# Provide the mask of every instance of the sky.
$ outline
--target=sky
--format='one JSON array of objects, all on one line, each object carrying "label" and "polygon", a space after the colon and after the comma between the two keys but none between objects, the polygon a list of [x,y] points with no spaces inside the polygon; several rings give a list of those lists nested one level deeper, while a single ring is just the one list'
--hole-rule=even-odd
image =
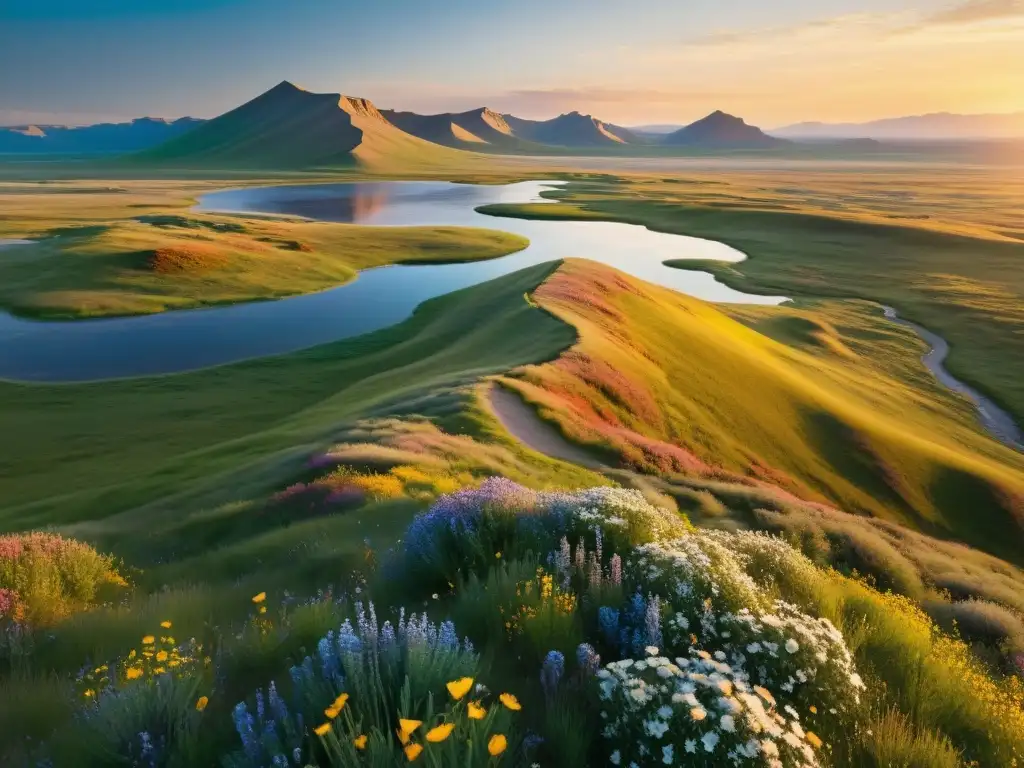
[{"label": "sky", "polygon": [[484,106],[529,118],[545,118],[575,109],[617,124],[687,123],[719,108],[767,128],[803,121],[846,122],[939,111],[978,113],[1024,111],[1024,0],[581,0],[518,0],[514,3],[463,0],[0,0],[0,125],[39,122],[81,124],[149,115],[215,117],[286,79],[312,91],[368,97],[380,107],[427,112],[458,111]]}]

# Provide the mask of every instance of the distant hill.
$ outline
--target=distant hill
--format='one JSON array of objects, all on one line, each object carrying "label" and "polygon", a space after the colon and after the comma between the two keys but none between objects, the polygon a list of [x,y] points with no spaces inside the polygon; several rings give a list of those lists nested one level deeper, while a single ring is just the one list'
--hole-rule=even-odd
[{"label": "distant hill", "polygon": [[839,123],[805,122],[770,130],[771,135],[795,139],[846,138],[868,138],[880,140],[899,140],[930,139],[935,140],[1024,138],[1024,112],[1007,114],[978,114],[972,115],[945,113],[938,113],[885,119],[862,123]]},{"label": "distant hill", "polygon": [[661,142],[666,145],[720,149],[748,149],[773,148],[786,145],[786,141],[767,135],[759,128],[749,125],[741,119],[718,110],[706,117],[665,136]]},{"label": "distant hill", "polygon": [[468,112],[428,115],[390,110],[382,110],[382,115],[395,126],[412,135],[428,141],[446,146],[467,149],[480,149],[513,150],[529,148],[530,143],[516,136],[502,115],[488,108],[482,107]]},{"label": "distant hill", "polygon": [[605,147],[624,144],[642,143],[640,138],[627,129],[604,122],[590,115],[585,115],[574,111],[546,121],[538,121],[523,119],[507,114],[503,116],[515,136],[527,141],[554,146],[569,147]]},{"label": "distant hill", "polygon": [[285,81],[245,104],[206,123],[193,131],[138,156],[142,160],[191,164],[284,168],[348,165],[434,165],[466,158],[464,154],[423,140],[401,130],[388,121],[369,100],[337,94],[314,94]]},{"label": "distant hill", "polygon": [[677,131],[685,126],[678,124],[648,124],[650,125],[632,126],[627,129],[634,133],[643,134],[669,134]]},{"label": "distant hill", "polygon": [[141,151],[182,135],[202,124],[204,120],[188,117],[172,120],[144,117],[125,123],[108,123],[77,127],[50,125],[25,125],[0,128],[0,153],[35,154],[70,153],[125,153]]}]

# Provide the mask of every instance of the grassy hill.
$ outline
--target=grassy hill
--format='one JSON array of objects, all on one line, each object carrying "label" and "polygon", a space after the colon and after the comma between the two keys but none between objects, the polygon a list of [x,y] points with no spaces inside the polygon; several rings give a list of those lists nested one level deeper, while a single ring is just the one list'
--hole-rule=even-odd
[{"label": "grassy hill", "polygon": [[441,147],[408,134],[388,122],[369,100],[336,94],[316,94],[305,91],[288,82],[282,82],[262,95],[178,138],[137,156],[137,161],[188,166],[279,168],[340,167],[370,167],[377,168],[438,166],[455,163],[466,164],[471,159],[453,150]]},{"label": "grassy hill", "polygon": [[913,362],[921,344],[902,329],[889,326],[876,311],[862,304],[819,310],[776,309],[746,310],[746,325],[713,306],[588,262],[570,261],[535,293],[536,301],[578,330],[581,340],[555,362],[528,368],[504,379],[572,440],[603,451],[612,461],[655,474],[685,473],[712,476],[723,471],[782,488],[799,497],[894,521],[931,534],[959,539],[1008,559],[1019,560],[1024,530],[1020,513],[1024,492],[1024,457],[980,434],[969,411],[937,388],[922,394],[919,373],[895,368],[891,359]]}]

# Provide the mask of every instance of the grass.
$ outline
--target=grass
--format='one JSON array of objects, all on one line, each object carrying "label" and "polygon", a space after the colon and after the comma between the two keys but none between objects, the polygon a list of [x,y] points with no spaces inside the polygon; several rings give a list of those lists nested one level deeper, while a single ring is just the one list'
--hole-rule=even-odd
[{"label": "grass", "polygon": [[599,218],[643,224],[655,230],[711,238],[736,247],[751,258],[739,264],[673,262],[673,267],[705,269],[739,291],[806,297],[860,298],[892,305],[904,316],[947,338],[952,347],[947,366],[956,377],[969,381],[1024,422],[1024,348],[1020,329],[1024,323],[1024,278],[1019,266],[1024,254],[1024,233],[1014,215],[1024,200],[1024,185],[1008,171],[893,164],[879,169],[868,167],[785,169],[769,174],[734,170],[713,176],[699,172],[682,179],[644,176],[604,181],[592,180],[549,195],[563,201],[557,210],[546,211],[546,205],[490,206],[485,213],[528,217]]},{"label": "grass", "polygon": [[208,188],[204,185],[145,183],[98,189],[83,185],[21,185],[0,195],[4,212],[0,217],[0,237],[38,238],[39,243],[5,252],[0,262],[0,304],[18,314],[50,319],[140,314],[218,304],[271,299],[323,290],[353,280],[359,270],[394,263],[438,263],[496,258],[526,247],[526,239],[492,230],[444,227],[392,228],[191,213],[192,198]]},{"label": "grass", "polygon": [[806,501],[830,503],[850,512],[865,513],[943,537],[954,538],[1015,561],[1019,560],[1020,521],[1014,507],[1024,490],[1024,459],[981,434],[968,407],[908,370],[920,345],[864,304],[848,304],[839,309],[736,310],[754,326],[767,322],[773,335],[791,341],[786,345],[749,327],[715,307],[588,262],[570,261],[534,293],[534,300],[577,329],[580,342],[554,362],[526,368],[503,378],[573,441],[587,445],[621,465],[653,474],[745,478],[748,482],[770,484]]}]

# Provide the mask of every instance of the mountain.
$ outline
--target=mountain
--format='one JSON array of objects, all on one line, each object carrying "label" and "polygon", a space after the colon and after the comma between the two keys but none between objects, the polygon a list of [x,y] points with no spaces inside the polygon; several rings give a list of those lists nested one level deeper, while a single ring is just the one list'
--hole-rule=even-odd
[{"label": "mountain", "polygon": [[125,153],[141,151],[182,135],[202,124],[202,120],[186,117],[177,120],[143,117],[127,123],[109,123],[78,127],[51,125],[25,125],[0,128],[0,153],[15,153],[20,154],[39,153]]},{"label": "mountain", "polygon": [[936,140],[1024,138],[1024,112],[1005,114],[973,114],[934,113],[922,115],[891,118],[862,123],[839,123],[805,122],[783,127],[770,131],[772,135],[796,139],[841,138],[866,138],[896,140],[931,139]]},{"label": "mountain", "polygon": [[465,154],[430,143],[405,132],[390,123],[369,100],[338,94],[315,94],[284,81],[251,101],[206,123],[195,130],[138,156],[141,160],[209,165],[217,163],[233,166],[288,168],[339,165],[434,165],[466,158]]},{"label": "mountain", "polygon": [[761,129],[747,124],[743,119],[716,110],[706,117],[665,136],[661,142],[666,145],[705,148],[734,149],[745,149],[772,148],[782,146],[789,142],[765,134]]},{"label": "mountain", "polygon": [[574,111],[546,121],[536,121],[519,118],[508,114],[503,116],[515,136],[525,140],[541,144],[565,147],[589,147],[612,146],[619,144],[642,143],[640,139],[627,129],[603,122],[590,115],[585,115]]},{"label": "mountain", "polygon": [[382,110],[383,116],[396,127],[412,135],[434,143],[456,148],[479,149],[491,148],[507,150],[528,148],[529,143],[516,136],[502,115],[486,107],[460,113],[447,113],[428,115],[390,110]]}]

